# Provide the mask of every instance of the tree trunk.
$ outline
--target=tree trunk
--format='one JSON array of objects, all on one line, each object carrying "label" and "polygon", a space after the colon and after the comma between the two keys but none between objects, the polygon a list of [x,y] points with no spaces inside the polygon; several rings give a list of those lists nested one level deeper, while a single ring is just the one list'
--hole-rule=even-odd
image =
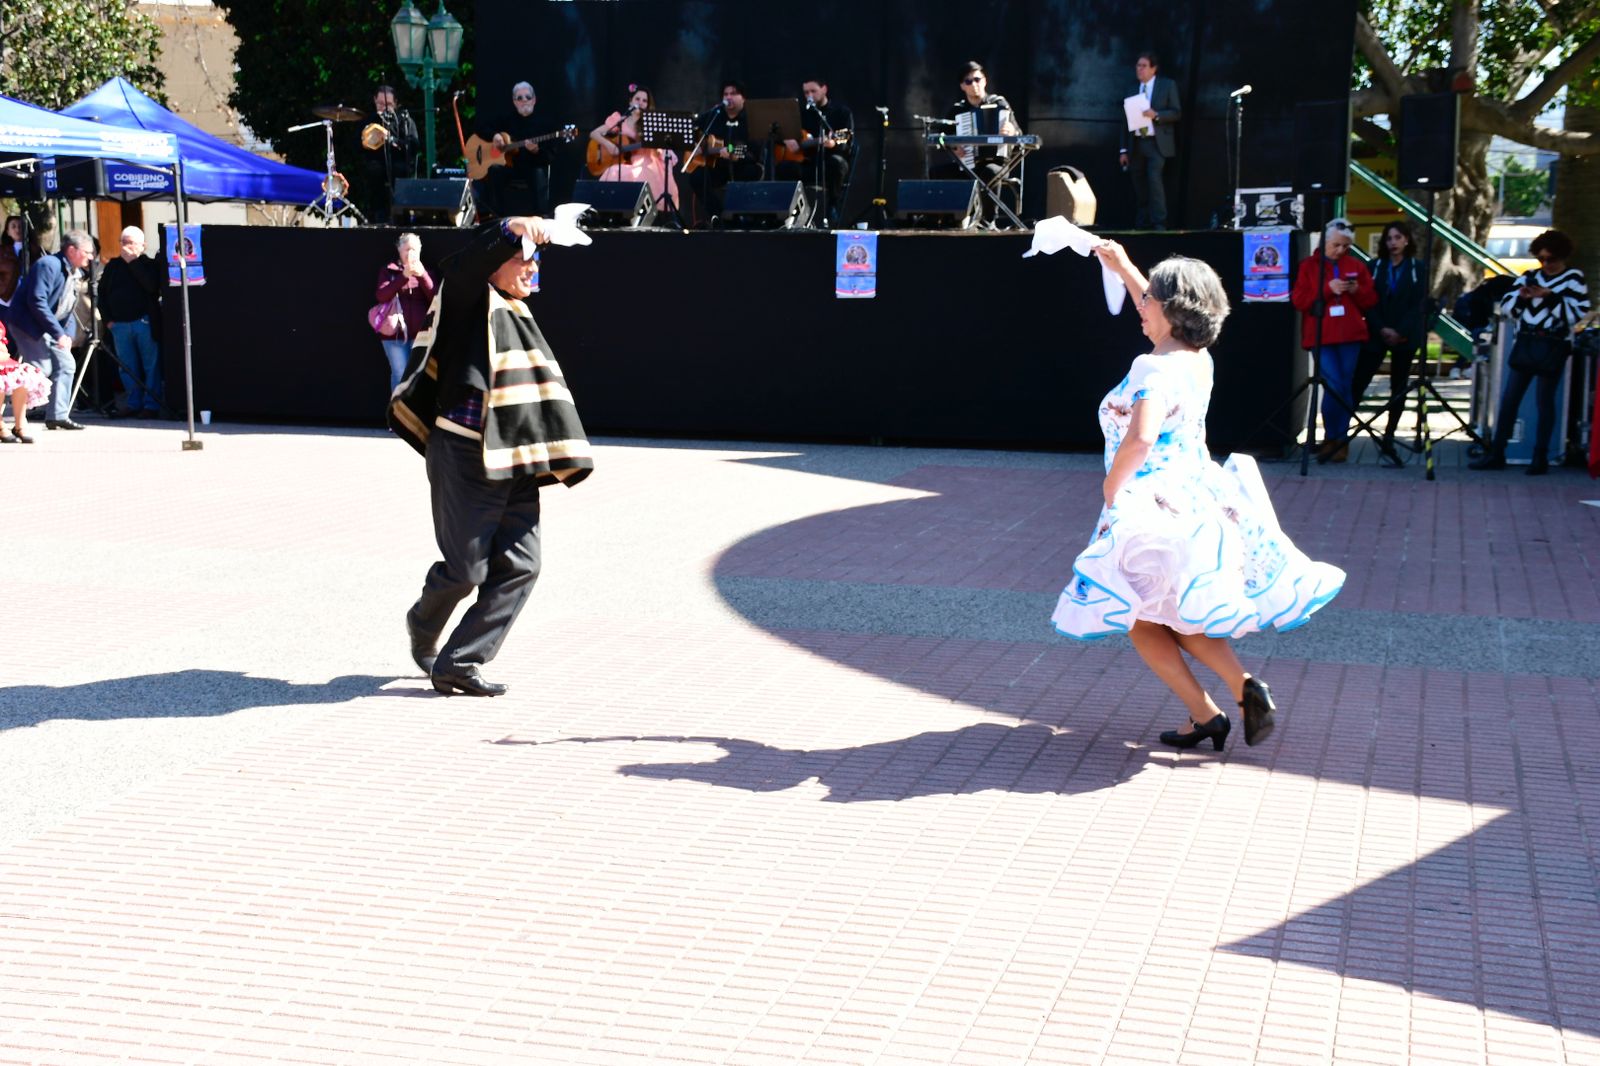
[{"label": "tree trunk", "polygon": [[[1557,175],[1557,191],[1553,207],[1553,225],[1573,239],[1577,247],[1572,264],[1583,270],[1591,288],[1595,285],[1600,269],[1600,157],[1563,155],[1559,161]],[[1600,107],[1576,105],[1568,101],[1565,112],[1564,126],[1567,130],[1577,132],[1600,132]]]},{"label": "tree trunk", "polygon": [[[1460,139],[1456,184],[1449,193],[1439,198],[1437,213],[1446,221],[1480,245],[1486,242],[1495,214],[1496,192],[1493,180],[1489,173],[1487,152],[1491,141],[1491,135],[1463,130]],[[1483,277],[1483,267],[1435,238],[1434,248],[1433,291],[1447,308],[1460,293],[1479,284]]]}]

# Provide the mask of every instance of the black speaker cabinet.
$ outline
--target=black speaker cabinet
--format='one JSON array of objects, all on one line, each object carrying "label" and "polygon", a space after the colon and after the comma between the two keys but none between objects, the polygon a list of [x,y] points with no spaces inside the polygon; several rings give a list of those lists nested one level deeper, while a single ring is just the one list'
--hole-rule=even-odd
[{"label": "black speaker cabinet", "polygon": [[1456,168],[1459,146],[1460,95],[1454,93],[1440,93],[1402,96],[1398,146],[1398,185],[1405,189],[1449,190],[1456,182]]},{"label": "black speaker cabinet", "polygon": [[952,225],[958,228],[967,228],[976,219],[979,201],[978,182],[972,179],[950,180],[902,180],[897,182],[896,203],[896,215],[904,219],[921,219],[935,225]]},{"label": "black speaker cabinet", "polygon": [[591,209],[581,218],[585,227],[626,228],[648,227],[653,222],[656,212],[656,203],[647,182],[598,181],[584,180],[575,183],[571,203],[587,203]]},{"label": "black speaker cabinet", "polygon": [[391,220],[397,223],[454,226],[468,226],[474,221],[475,211],[468,180],[464,178],[440,179],[400,179],[395,182],[391,206]]},{"label": "black speaker cabinet", "polygon": [[723,216],[735,226],[752,225],[774,228],[792,228],[798,221],[805,204],[802,184],[798,181],[732,181],[725,188]]},{"label": "black speaker cabinet", "polygon": [[0,167],[0,197],[16,199],[40,200],[49,198],[51,192],[47,190],[44,178],[44,170],[42,166],[19,166],[17,167]]},{"label": "black speaker cabinet", "polygon": [[1351,103],[1347,99],[1297,103],[1295,111],[1293,188],[1299,192],[1314,192],[1328,194],[1343,194],[1348,191],[1350,155]]}]

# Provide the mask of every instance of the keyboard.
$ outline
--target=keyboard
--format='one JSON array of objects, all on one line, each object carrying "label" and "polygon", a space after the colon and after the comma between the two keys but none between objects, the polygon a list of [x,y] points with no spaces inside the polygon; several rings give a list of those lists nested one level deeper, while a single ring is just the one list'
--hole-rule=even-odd
[{"label": "keyboard", "polygon": [[1035,150],[1043,145],[1041,139],[1038,135],[962,135],[929,133],[926,139],[928,145],[948,148],[994,146],[1018,146]]}]

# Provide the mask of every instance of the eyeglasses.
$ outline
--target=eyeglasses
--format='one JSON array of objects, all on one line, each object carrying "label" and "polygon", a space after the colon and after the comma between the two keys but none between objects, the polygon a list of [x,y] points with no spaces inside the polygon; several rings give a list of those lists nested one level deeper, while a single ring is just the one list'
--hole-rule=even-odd
[{"label": "eyeglasses", "polygon": [[530,102],[536,98],[531,95],[514,95],[513,99],[516,102]]},{"label": "eyeglasses", "polygon": [[982,77],[971,77],[962,80],[961,85],[970,85],[983,83],[986,79]]},{"label": "eyeglasses", "polygon": [[1140,307],[1146,306],[1151,300],[1155,300],[1158,304],[1161,302],[1158,298],[1154,298],[1148,290],[1140,296],[1138,303]]}]

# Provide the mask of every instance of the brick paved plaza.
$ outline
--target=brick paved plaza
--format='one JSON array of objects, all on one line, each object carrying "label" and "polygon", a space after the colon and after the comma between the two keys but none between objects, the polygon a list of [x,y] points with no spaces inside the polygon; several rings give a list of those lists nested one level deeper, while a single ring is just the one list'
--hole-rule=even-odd
[{"label": "brick paved plaza", "polygon": [[11,578],[0,616],[0,1063],[1166,1063],[1600,1063],[1600,507],[1600,486],[1579,472],[1467,474],[1450,444],[1435,484],[1413,469],[1263,467],[1286,529],[1308,553],[1349,570],[1346,592],[1302,631],[1242,641],[1241,657],[1272,684],[1285,713],[1267,744],[1180,755],[1155,743],[1183,714],[1121,639],[1079,646],[1054,636],[1046,619],[1098,507],[1099,456],[607,440],[588,483],[545,493],[545,576],[489,675],[513,686],[503,699],[438,698],[409,662],[401,619],[434,556],[421,460],[382,432],[215,427],[201,453],[183,453],[172,425],[103,424],[0,449]]}]

